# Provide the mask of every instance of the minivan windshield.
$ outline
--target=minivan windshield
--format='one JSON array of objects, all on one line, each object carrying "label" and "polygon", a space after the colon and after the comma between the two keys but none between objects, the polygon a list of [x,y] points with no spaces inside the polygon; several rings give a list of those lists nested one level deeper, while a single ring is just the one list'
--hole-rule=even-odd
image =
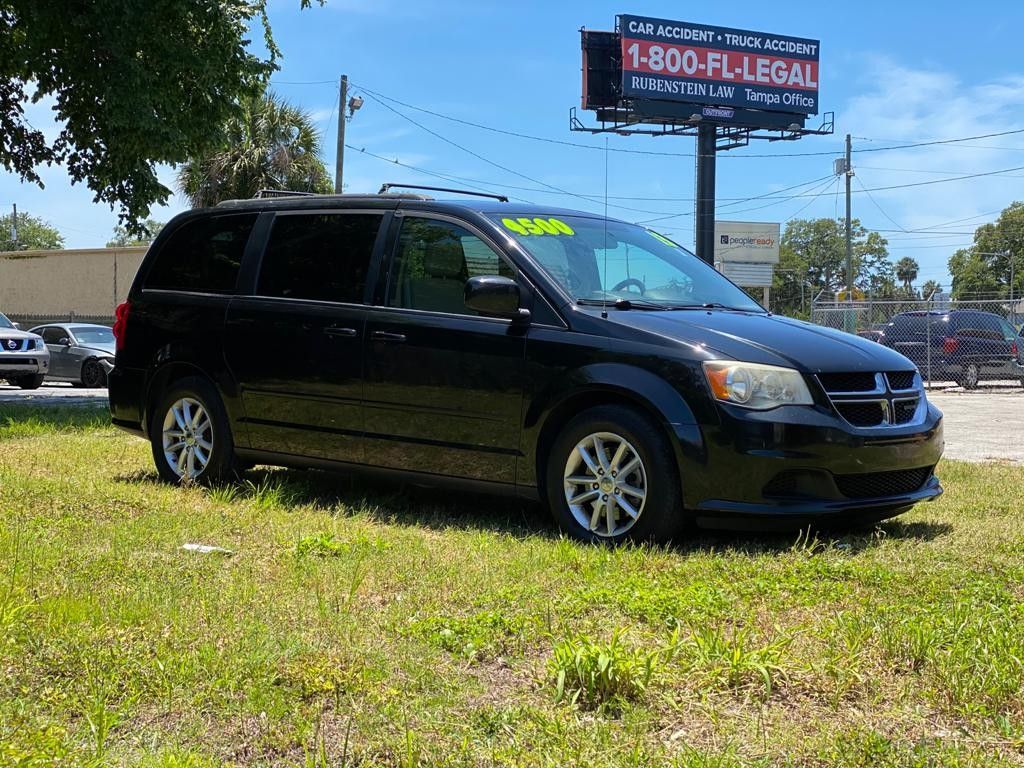
[{"label": "minivan windshield", "polygon": [[712,267],[663,236],[634,224],[581,216],[494,216],[493,220],[520,244],[555,281],[579,304],[607,303],[613,306],[659,309],[709,307],[761,312],[766,311],[743,291],[731,283]]}]

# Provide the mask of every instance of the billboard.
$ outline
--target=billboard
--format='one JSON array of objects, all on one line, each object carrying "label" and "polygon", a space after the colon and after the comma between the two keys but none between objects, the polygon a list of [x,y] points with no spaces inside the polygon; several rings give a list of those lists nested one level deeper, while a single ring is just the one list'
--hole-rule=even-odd
[{"label": "billboard", "polygon": [[715,221],[715,242],[714,259],[715,263],[735,262],[765,264],[775,264],[779,263],[780,245],[780,225],[776,223],[724,221]]},{"label": "billboard", "polygon": [[617,20],[621,39],[622,97],[670,101],[807,115],[818,113],[819,41],[815,40],[629,15],[620,15]]}]

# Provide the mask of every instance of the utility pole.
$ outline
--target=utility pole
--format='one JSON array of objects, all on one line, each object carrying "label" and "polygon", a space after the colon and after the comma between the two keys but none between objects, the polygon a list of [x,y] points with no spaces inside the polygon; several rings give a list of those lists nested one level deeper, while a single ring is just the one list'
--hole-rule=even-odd
[{"label": "utility pole", "polygon": [[340,85],[338,115],[337,142],[335,183],[335,194],[341,194],[343,190],[343,168],[345,144],[345,127],[346,121],[345,114],[348,98],[348,80],[347,75],[342,75],[340,79]]},{"label": "utility pole", "polygon": [[845,171],[846,210],[845,221],[846,261],[847,293],[847,300],[853,302],[853,285],[854,281],[853,272],[852,245],[851,202],[851,185],[853,173],[852,162],[852,146],[851,135],[847,133],[846,138]]},{"label": "utility pole", "polygon": [[18,240],[17,217],[17,207],[16,203],[12,203],[13,212],[11,228],[12,250],[18,250]]}]

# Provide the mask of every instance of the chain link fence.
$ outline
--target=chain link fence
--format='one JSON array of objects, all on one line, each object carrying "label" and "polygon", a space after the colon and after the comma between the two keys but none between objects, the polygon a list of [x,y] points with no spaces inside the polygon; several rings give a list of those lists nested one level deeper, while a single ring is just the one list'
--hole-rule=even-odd
[{"label": "chain link fence", "polygon": [[1024,300],[997,299],[964,301],[940,300],[863,300],[845,301],[839,298],[818,296],[811,306],[811,322],[855,334],[900,352],[917,365],[927,386],[959,386],[969,390],[983,387],[1024,385]]}]

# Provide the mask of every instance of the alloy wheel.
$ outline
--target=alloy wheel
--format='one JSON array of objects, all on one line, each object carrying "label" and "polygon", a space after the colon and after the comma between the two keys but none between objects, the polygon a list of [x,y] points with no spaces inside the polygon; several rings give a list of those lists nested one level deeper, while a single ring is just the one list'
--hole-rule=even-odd
[{"label": "alloy wheel", "polygon": [[93,360],[86,362],[82,369],[81,380],[83,385],[87,388],[98,388],[104,386],[104,375],[103,370],[99,363]]},{"label": "alloy wheel", "polygon": [[978,368],[976,364],[972,363],[967,366],[964,383],[965,388],[970,389],[977,387],[980,377]]},{"label": "alloy wheel", "polygon": [[186,480],[195,480],[206,468],[209,463],[213,446],[212,421],[204,406],[196,398],[184,397],[173,403],[166,413],[162,429],[162,445],[165,458],[172,471],[179,477]]},{"label": "alloy wheel", "polygon": [[567,459],[564,472],[564,491],[566,503],[575,520],[583,529],[603,538],[617,537],[629,531],[636,523],[643,511],[648,493],[646,470],[637,449],[622,436],[609,432],[592,433],[579,441]]}]

